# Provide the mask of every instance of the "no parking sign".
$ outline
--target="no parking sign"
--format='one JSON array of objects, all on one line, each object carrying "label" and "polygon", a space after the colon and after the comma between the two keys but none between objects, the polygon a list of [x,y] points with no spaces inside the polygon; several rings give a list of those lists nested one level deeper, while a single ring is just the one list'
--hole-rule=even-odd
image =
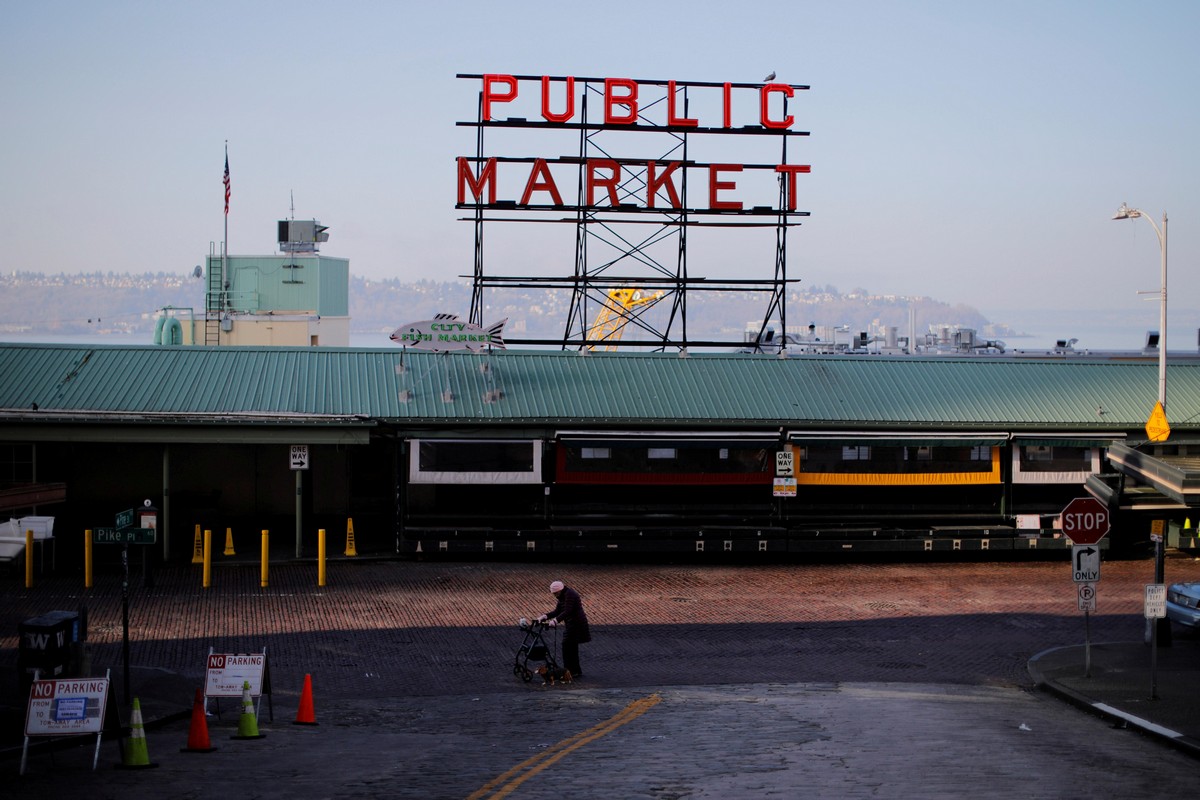
[{"label": "no parking sign", "polygon": [[249,683],[251,697],[257,697],[263,693],[264,676],[266,672],[266,651],[258,654],[226,654],[210,653],[207,660],[205,697],[242,697],[245,684]]}]

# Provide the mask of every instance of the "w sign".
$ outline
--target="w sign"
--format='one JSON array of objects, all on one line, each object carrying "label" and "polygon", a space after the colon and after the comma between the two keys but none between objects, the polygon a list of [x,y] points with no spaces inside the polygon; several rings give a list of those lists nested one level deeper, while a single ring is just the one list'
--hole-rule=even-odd
[{"label": "w sign", "polygon": [[1086,545],[1098,543],[1110,530],[1110,519],[1107,507],[1094,498],[1075,498],[1061,511],[1062,531],[1076,544]]}]

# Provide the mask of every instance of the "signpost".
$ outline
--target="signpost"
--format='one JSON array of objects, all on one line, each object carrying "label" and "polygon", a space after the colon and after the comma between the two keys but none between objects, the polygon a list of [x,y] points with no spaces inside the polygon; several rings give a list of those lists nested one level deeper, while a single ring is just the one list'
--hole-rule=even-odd
[{"label": "signpost", "polygon": [[1090,612],[1095,610],[1096,602],[1095,584],[1100,578],[1100,548],[1095,545],[1110,531],[1110,516],[1107,507],[1090,496],[1072,499],[1061,513],[1062,531],[1073,541],[1072,556],[1072,569],[1073,581],[1079,585],[1077,593],[1079,610],[1083,612],[1085,623],[1085,677],[1090,677]]},{"label": "signpost", "polygon": [[[123,546],[121,558],[123,571],[122,590],[123,649],[123,701],[128,702],[131,695],[130,679],[129,614],[129,577],[128,544],[142,544],[153,545],[156,541],[156,512],[148,499],[144,504],[145,508],[142,512],[143,524],[150,523],[153,527],[133,527],[138,514],[133,508],[115,514],[115,527],[107,528],[97,528],[93,530],[93,542],[97,544],[119,544]],[[148,587],[151,582],[147,579]]]},{"label": "signpost", "polygon": [[[1145,585],[1144,604],[1144,615],[1147,621],[1162,619],[1166,618],[1166,584],[1158,583]],[[1158,626],[1156,622],[1152,624],[1151,659],[1151,672],[1152,678],[1151,699],[1158,699],[1157,692],[1157,634]]]}]

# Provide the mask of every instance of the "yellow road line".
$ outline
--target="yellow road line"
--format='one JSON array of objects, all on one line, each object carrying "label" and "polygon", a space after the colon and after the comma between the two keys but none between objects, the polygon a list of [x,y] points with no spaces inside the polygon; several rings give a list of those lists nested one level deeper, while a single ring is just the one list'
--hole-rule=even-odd
[{"label": "yellow road line", "polygon": [[468,796],[467,800],[479,800],[486,797],[498,800],[507,796],[525,781],[544,770],[574,751],[639,717],[661,701],[660,695],[655,694],[631,702],[625,708],[609,719],[551,746],[493,779]]}]

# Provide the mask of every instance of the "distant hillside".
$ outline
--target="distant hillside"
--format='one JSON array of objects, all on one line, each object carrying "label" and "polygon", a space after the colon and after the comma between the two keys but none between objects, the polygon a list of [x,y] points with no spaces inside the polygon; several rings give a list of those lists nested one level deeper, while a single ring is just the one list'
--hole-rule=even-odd
[{"label": "distant hillside", "polygon": [[[0,277],[0,332],[42,334],[119,333],[152,337],[156,312],[165,306],[186,307],[201,312],[204,304],[204,282],[189,275],[94,273],[74,275],[19,272]],[[1002,338],[1012,331],[993,325],[974,308],[924,297],[875,295],[862,288],[843,294],[831,286],[794,289],[787,299],[788,328],[799,329],[809,326],[847,326],[852,330],[878,332],[882,327],[896,326],[903,336],[908,331],[910,309],[914,314],[918,334],[933,324],[973,328],[986,338]],[[349,294],[353,333],[387,333],[403,323],[426,319],[439,312],[468,317],[471,293],[467,282],[376,280],[352,276]],[[508,317],[507,333],[513,337],[553,338],[562,335],[570,297],[566,291],[508,289],[487,291],[484,321],[488,323]],[[735,292],[701,292],[688,297],[689,337],[740,340],[748,324],[760,322],[765,311],[763,294]],[[670,311],[664,302],[648,313],[664,315]]]}]

